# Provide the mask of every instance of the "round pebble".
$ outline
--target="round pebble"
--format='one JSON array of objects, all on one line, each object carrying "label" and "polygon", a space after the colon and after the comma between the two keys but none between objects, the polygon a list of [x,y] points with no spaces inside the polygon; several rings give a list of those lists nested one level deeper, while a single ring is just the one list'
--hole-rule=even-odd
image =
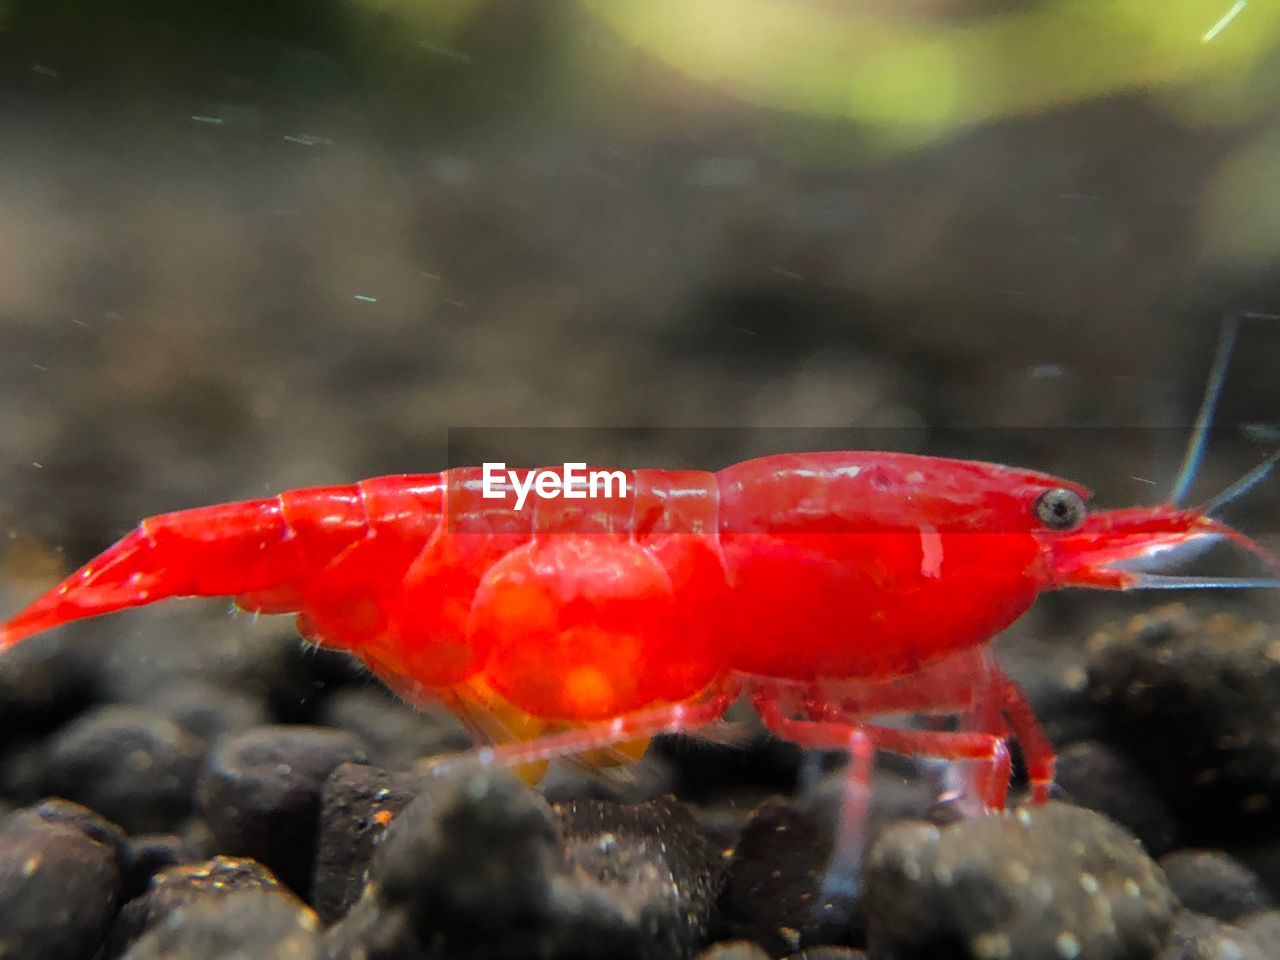
[{"label": "round pebble", "polygon": [[441,753],[468,749],[473,743],[460,724],[451,717],[424,713],[394,699],[385,691],[367,687],[350,687],[339,691],[328,697],[321,711],[321,719],[326,725],[354,733],[367,745],[372,762],[390,771],[405,771],[413,769],[418,760]]},{"label": "round pebble", "polygon": [[[1133,837],[1111,821],[1087,810],[1055,802],[1039,808],[1022,807],[1014,817],[988,816],[939,828],[910,822],[888,828],[872,850],[866,874],[869,954],[883,960],[920,960],[954,953],[958,945],[967,945],[968,955],[992,960],[1051,957],[1063,960],[1139,960],[1159,957],[1176,902],[1161,872]],[[1019,863],[1019,872],[1007,867]]]},{"label": "round pebble", "polygon": [[669,805],[650,803],[631,808],[592,800],[556,809],[506,772],[476,768],[433,779],[394,819],[373,858],[364,895],[326,937],[327,947],[336,956],[354,956],[379,948],[407,958],[435,952],[460,960],[524,955],[533,942],[542,956],[607,960],[658,960],[691,955],[705,940],[714,898],[717,856],[696,833],[691,818]]},{"label": "round pebble", "polygon": [[255,728],[225,739],[215,747],[201,776],[197,793],[199,811],[212,832],[216,851],[224,854],[254,858],[268,867],[304,899],[309,897],[324,780],[335,767],[346,762],[365,762],[366,756],[362,742],[352,734],[308,726],[270,726]]},{"label": "round pebble", "polygon": [[1174,848],[1180,839],[1180,824],[1136,762],[1107,745],[1097,741],[1083,741],[1069,745],[1057,755],[1056,783],[1065,797],[1073,803],[1102,813],[1132,831],[1143,843],[1150,854],[1157,857]]},{"label": "round pebble", "polygon": [[366,871],[376,845],[392,820],[420,791],[420,778],[412,775],[392,774],[368,765],[343,763],[334,769],[323,785],[312,901],[320,917],[328,923],[337,920],[356,902],[364,885]]},{"label": "round pebble", "polygon": [[47,792],[72,799],[98,811],[131,833],[165,831],[174,828],[190,810],[195,779],[205,747],[164,716],[133,707],[114,705],[91,709],[52,736],[44,779]]},{"label": "round pebble", "polygon": [[108,958],[116,957],[127,951],[130,945],[152,929],[166,922],[175,913],[192,904],[247,891],[267,891],[288,898],[292,897],[265,867],[253,860],[225,857],[215,857],[209,861],[179,865],[161,870],[152,879],[146,892],[127,903],[117,918],[111,930],[106,952]]},{"label": "round pebble", "polygon": [[1243,839],[1271,829],[1276,817],[1272,799],[1280,795],[1280,660],[1274,627],[1224,614],[1200,616],[1179,603],[1141,615],[1092,639],[1089,660],[1089,691],[1115,738],[1171,803],[1196,842]]},{"label": "round pebble", "polygon": [[44,822],[38,815],[21,813],[11,815],[0,831],[0,956],[8,960],[63,960],[91,957],[105,936],[123,895],[117,848],[71,822]]},{"label": "round pebble", "polygon": [[1260,877],[1241,862],[1221,851],[1207,850],[1185,850],[1166,855],[1159,862],[1183,907],[1228,922],[1234,922],[1248,915],[1270,908],[1275,902]]},{"label": "round pebble", "polygon": [[317,919],[311,911],[274,891],[242,891],[223,895],[203,898],[178,908],[134,944],[124,955],[124,960],[319,960],[323,957]]}]

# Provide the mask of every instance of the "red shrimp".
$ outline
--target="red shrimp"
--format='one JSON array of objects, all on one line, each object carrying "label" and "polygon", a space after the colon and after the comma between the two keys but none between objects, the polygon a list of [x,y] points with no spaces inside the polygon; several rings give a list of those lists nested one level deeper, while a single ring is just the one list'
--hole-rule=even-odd
[{"label": "red shrimp", "polygon": [[[625,494],[575,501],[540,498],[517,510],[512,497],[486,499],[479,469],[380,478],[152,517],[0,628],[0,648],[70,621],[179,596],[232,596],[244,610],[296,614],[301,635],[318,644],[351,652],[409,700],[434,697],[453,707],[487,743],[479,759],[516,765],[632,743],[636,751],[654,733],[705,728],[745,690],[768,729],[803,746],[848,749],[853,753],[846,851],[857,846],[869,758],[874,749],[975,762],[978,799],[989,809],[1003,808],[1010,777],[1009,737],[1020,741],[1035,802],[1048,797],[1055,755],[1021,692],[994,664],[985,647],[1048,589],[1277,586],[1277,579],[1164,577],[1150,569],[1211,539],[1227,539],[1280,571],[1280,559],[1210,514],[1263,478],[1274,457],[1215,499],[1193,509],[1178,505],[1197,465],[1235,330],[1224,338],[1175,496],[1163,505],[1088,512],[1086,489],[1052,475],[988,463],[878,451],[785,454],[742,462],[717,472],[638,470],[627,473]],[[879,713],[904,712],[959,714],[960,731],[897,729],[866,722]]]}]

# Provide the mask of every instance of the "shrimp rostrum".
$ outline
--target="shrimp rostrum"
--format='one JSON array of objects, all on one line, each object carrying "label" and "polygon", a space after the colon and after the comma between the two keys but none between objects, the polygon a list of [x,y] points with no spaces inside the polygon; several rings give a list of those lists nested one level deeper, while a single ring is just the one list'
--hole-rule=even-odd
[{"label": "shrimp rostrum", "polygon": [[[533,498],[518,510],[510,488],[494,499],[479,468],[382,478],[151,517],[0,628],[0,648],[64,623],[177,596],[230,596],[246,611],[294,614],[305,639],[358,656],[391,687],[412,701],[434,698],[454,709],[484,743],[482,761],[521,765],[600,749],[633,753],[652,734],[706,728],[745,692],[769,730],[802,746],[851,751],[851,790],[865,789],[868,758],[876,749],[971,762],[980,805],[1002,809],[1010,778],[1009,741],[1019,740],[1035,802],[1048,797],[1054,754],[1022,694],[991,660],[985,647],[1046,591],[1077,586],[1104,589],[1276,586],[1275,579],[1178,577],[1156,572],[1205,541],[1226,539],[1279,571],[1280,559],[1211,514],[1262,478],[1275,457],[1205,505],[1183,507],[1231,343],[1225,335],[1184,469],[1170,501],[1151,507],[1088,511],[1086,489],[1056,476],[988,463],[885,452],[785,454],[742,462],[715,473],[640,469],[625,473],[625,489],[589,499]],[[875,716],[900,712],[956,715],[957,730],[878,727]]]}]

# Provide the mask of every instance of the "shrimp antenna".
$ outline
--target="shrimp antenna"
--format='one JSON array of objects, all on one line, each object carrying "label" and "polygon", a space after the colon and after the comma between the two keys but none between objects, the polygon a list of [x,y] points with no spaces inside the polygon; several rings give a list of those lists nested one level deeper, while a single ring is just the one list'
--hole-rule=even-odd
[{"label": "shrimp antenna", "polygon": [[1216,350],[1205,391],[1180,469],[1175,480],[1168,502],[1170,506],[1178,507],[1186,496],[1195,479],[1203,460],[1209,432],[1222,390],[1228,365],[1238,333],[1238,317],[1230,316],[1223,321]]},{"label": "shrimp antenna", "polygon": [[1200,507],[1199,512],[1207,516],[1245,495],[1270,474],[1280,460],[1280,449],[1271,455]]},{"label": "shrimp antenna", "polygon": [[1152,574],[1136,574],[1133,579],[1130,589],[1275,589],[1280,588],[1280,579],[1256,578],[1212,577],[1179,576]]}]

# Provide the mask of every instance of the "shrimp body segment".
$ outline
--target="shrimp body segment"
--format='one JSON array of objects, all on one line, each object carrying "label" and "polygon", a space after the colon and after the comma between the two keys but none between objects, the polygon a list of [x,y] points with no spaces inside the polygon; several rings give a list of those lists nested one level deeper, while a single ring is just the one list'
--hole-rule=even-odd
[{"label": "shrimp body segment", "polygon": [[[1118,589],[1156,584],[1141,566],[1207,538],[1229,538],[1279,568],[1280,563],[1255,543],[1201,512],[1167,505],[1084,514],[1087,490],[1051,475],[979,462],[873,451],[774,455],[707,472],[638,470],[626,473],[626,490],[585,501],[537,498],[516,510],[514,496],[486,498],[478,468],[377,479],[152,517],[0,628],[0,648],[66,622],[178,596],[231,596],[245,610],[295,614],[304,638],[357,655],[394,689],[412,699],[428,695],[454,707],[481,738],[511,746],[516,763],[613,744],[713,720],[745,685],[769,727],[804,744],[828,747],[866,736],[885,749],[983,760],[988,766],[985,803],[1003,805],[1010,732],[1023,742],[1038,799],[1046,796],[1054,758],[1024,699],[981,649],[1047,590],[1072,586]],[[961,714],[969,732],[949,734],[859,726],[870,715],[904,710]]]}]

